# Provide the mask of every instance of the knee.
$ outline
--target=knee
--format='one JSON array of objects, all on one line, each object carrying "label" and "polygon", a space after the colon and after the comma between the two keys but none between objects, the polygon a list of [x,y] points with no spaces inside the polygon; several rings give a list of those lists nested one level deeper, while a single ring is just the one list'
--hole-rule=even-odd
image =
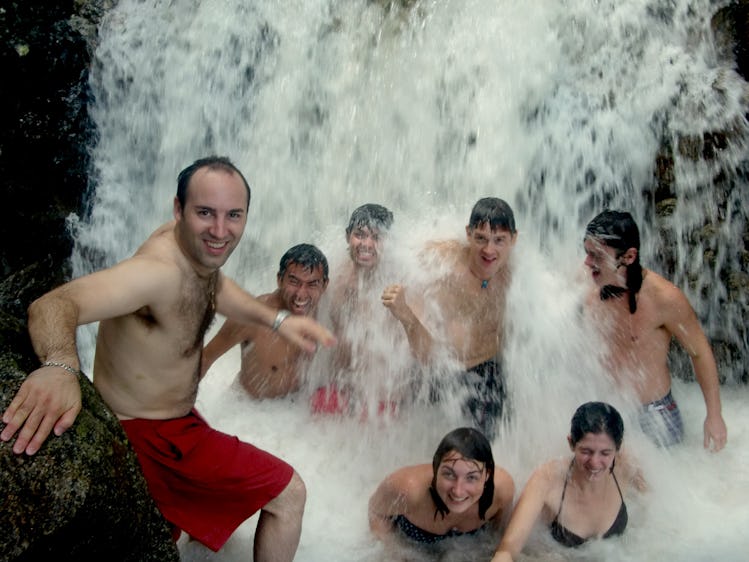
[{"label": "knee", "polygon": [[287,517],[300,518],[304,511],[306,500],[306,487],[300,476],[295,471],[289,482],[279,495],[277,496],[262,508],[264,512],[270,515],[281,517]]},{"label": "knee", "polygon": [[297,472],[294,471],[291,479],[282,493],[287,496],[288,501],[292,504],[300,507],[303,509],[306,502],[306,486],[304,482]]},{"label": "knee", "polygon": [[290,514],[293,513],[299,515],[304,511],[306,500],[306,485],[296,471],[294,471],[292,477],[287,485],[273,503],[277,504],[278,508]]}]

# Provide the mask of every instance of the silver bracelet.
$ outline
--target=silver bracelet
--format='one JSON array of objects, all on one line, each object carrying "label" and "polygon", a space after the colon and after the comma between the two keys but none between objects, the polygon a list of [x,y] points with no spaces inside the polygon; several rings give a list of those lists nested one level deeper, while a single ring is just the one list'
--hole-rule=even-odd
[{"label": "silver bracelet", "polygon": [[280,309],[277,314],[272,325],[272,331],[278,331],[281,325],[286,318],[291,315],[290,311],[284,309]]},{"label": "silver bracelet", "polygon": [[57,367],[65,370],[75,375],[83,375],[82,370],[74,368],[64,363],[52,361],[46,361],[41,364],[41,367]]}]

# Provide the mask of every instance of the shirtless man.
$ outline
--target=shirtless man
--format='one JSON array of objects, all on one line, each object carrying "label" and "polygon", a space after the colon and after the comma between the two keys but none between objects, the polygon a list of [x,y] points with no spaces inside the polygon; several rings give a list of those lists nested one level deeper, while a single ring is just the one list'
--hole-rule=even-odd
[{"label": "shirtless man", "polygon": [[500,360],[503,340],[503,321],[506,295],[511,279],[510,258],[517,236],[513,211],[506,202],[499,198],[489,197],[480,199],[473,207],[466,230],[466,242],[451,241],[431,244],[426,250],[448,266],[449,273],[432,288],[433,297],[428,290],[426,296],[435,300],[440,312],[440,327],[430,330],[426,325],[418,298],[406,297],[406,288],[398,284],[387,286],[382,295],[382,302],[402,324],[414,355],[425,365],[432,361],[438,348],[448,347],[466,371],[461,376],[463,384],[470,389],[472,395],[465,404],[464,411],[487,436],[493,436],[495,424],[502,414],[505,391]]},{"label": "shirtless man", "polygon": [[255,299],[219,271],[240,240],[246,224],[251,192],[245,178],[227,158],[211,157],[196,161],[180,173],[173,211],[175,220],[158,228],[133,256],[112,267],[71,281],[43,296],[29,307],[29,333],[42,366],[29,375],[1,418],[5,425],[0,438],[8,442],[20,429],[12,450],[34,455],[52,430],[58,436],[72,425],[81,407],[79,359],[76,348],[76,326],[99,321],[93,380],[102,397],[119,418],[135,450],[154,499],[168,522],[217,552],[241,522],[260,509],[254,544],[255,561],[291,561],[298,545],[306,493],[304,483],[291,466],[261,450],[210,428],[194,409],[198,386],[203,337],[216,312],[238,321],[264,323],[312,354],[316,344],[334,345],[335,337],[309,317],[286,315]]},{"label": "shirtless man", "polygon": [[[217,359],[235,345],[241,342],[241,367],[238,377],[240,383],[250,396],[257,399],[281,397],[298,390],[300,386],[299,371],[303,352],[287,340],[282,339],[269,327],[258,324],[246,324],[228,319],[203,350],[202,370],[203,375]],[[288,310],[295,315],[315,317],[317,305],[328,284],[328,262],[322,252],[311,244],[299,244],[289,249],[281,258],[277,278],[277,288],[274,292],[259,296],[259,300],[276,309]]]},{"label": "shirtless man", "polygon": [[658,274],[641,266],[639,256],[640,240],[638,227],[629,213],[607,210],[595,217],[587,226],[584,241],[586,255],[585,264],[590,271],[595,287],[586,301],[586,310],[609,345],[607,361],[616,381],[621,387],[633,392],[642,405],[640,423],[644,431],[658,444],[667,446],[680,442],[683,437],[683,426],[679,409],[671,394],[671,377],[667,361],[671,341],[674,337],[689,355],[704,398],[707,414],[704,424],[704,447],[718,451],[725,446],[727,435],[726,425],[722,417],[717,368],[711,348],[693,309],[682,291]]},{"label": "shirtless man", "polygon": [[[393,331],[386,324],[391,321],[390,315],[384,313],[378,298],[384,285],[382,257],[384,239],[393,224],[393,213],[380,204],[367,203],[353,210],[345,231],[349,260],[340,267],[340,271],[331,282],[331,322],[339,342],[334,351],[333,364],[335,375],[335,383],[318,389],[312,399],[312,411],[318,413],[351,413],[352,409],[358,408],[364,417],[369,406],[361,401],[378,394],[378,399],[389,400],[386,377],[383,368],[384,363],[395,368],[398,360],[397,341],[389,341]],[[389,407],[383,403],[374,406],[378,409]],[[391,377],[398,369],[394,368],[386,374]],[[393,322],[392,328],[397,328],[397,324]]]}]

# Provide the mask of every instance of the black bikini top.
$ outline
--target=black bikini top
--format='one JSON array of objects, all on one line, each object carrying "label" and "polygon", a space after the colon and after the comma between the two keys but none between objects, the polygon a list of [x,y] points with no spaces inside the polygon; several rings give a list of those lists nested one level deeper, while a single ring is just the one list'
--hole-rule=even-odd
[{"label": "black bikini top", "polygon": [[[563,488],[559,509],[554,519],[550,525],[550,531],[553,538],[564,546],[571,547],[577,547],[586,542],[589,538],[583,538],[572,532],[558,522],[564,500],[567,484],[569,480],[569,472]],[[628,522],[628,513],[619,484],[613,471],[611,473],[614,480],[621,499],[621,504],[617,515],[614,521],[608,530],[602,536],[603,539],[622,534],[625,530]]]},{"label": "black bikini top", "polygon": [[400,530],[403,535],[416,542],[428,544],[435,543],[448,538],[467,535],[473,535],[480,531],[483,527],[470,531],[464,532],[451,530],[444,534],[436,534],[422,529],[414,524],[401,514],[393,517],[393,525]]}]

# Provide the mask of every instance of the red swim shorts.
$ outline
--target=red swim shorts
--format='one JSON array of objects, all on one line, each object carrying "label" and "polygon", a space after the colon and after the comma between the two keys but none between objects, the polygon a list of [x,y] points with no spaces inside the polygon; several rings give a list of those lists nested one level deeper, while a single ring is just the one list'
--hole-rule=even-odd
[{"label": "red swim shorts", "polygon": [[[317,389],[310,399],[310,409],[313,414],[320,415],[326,414],[331,415],[338,415],[351,414],[358,410],[359,414],[360,420],[364,422],[369,418],[369,409],[366,404],[355,404],[348,391],[340,389],[334,383]],[[376,407],[376,412],[379,417],[393,417],[397,415],[398,409],[398,404],[394,401],[379,400]]]},{"label": "red swim shorts", "polygon": [[182,530],[214,551],[218,551],[240,524],[281,493],[292,478],[293,469],[290,465],[262,450],[231,436],[212,429],[194,409],[190,414],[181,418],[162,420],[134,419],[121,421],[140,463],[151,494],[164,517],[174,526]]}]

